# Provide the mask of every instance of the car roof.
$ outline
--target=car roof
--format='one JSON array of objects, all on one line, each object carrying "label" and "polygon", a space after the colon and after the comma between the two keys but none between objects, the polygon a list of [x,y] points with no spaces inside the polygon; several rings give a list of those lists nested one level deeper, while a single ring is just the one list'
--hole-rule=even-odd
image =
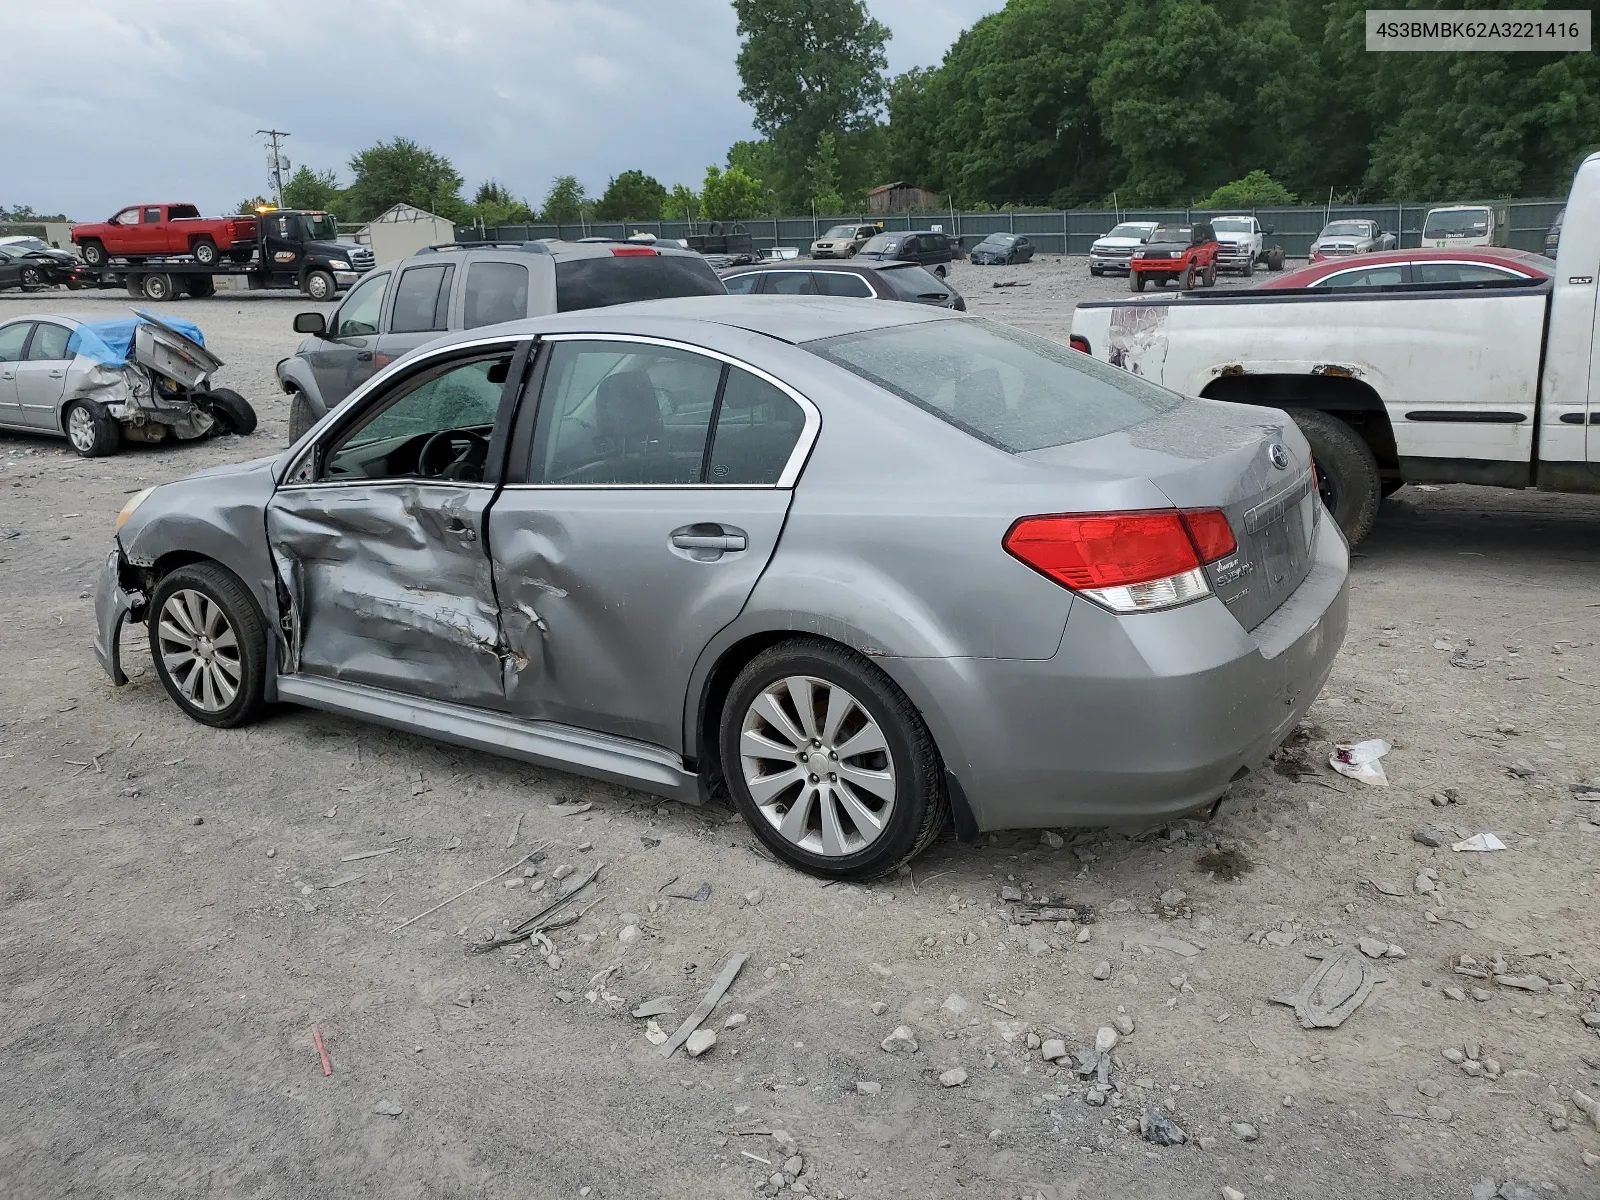
[{"label": "car roof", "polygon": [[434,347],[480,340],[486,336],[518,336],[577,332],[672,337],[686,337],[696,325],[744,330],[793,344],[929,321],[966,318],[963,313],[927,305],[882,303],[873,300],[790,296],[698,296],[643,301],[526,319],[453,333],[429,344]]},{"label": "car roof", "polygon": [[443,243],[426,247],[404,258],[378,264],[375,269],[390,269],[427,261],[439,261],[441,256],[447,261],[522,261],[524,256],[531,262],[547,261],[562,262],[580,259],[612,257],[614,249],[626,247],[626,253],[620,257],[645,257],[640,251],[653,251],[657,256],[703,258],[698,252],[667,242],[645,243],[611,239],[597,239],[590,241],[568,241],[550,238],[518,242],[467,242]]},{"label": "car roof", "polygon": [[1511,248],[1481,247],[1454,249],[1420,248],[1384,251],[1352,256],[1343,256],[1308,265],[1270,280],[1262,286],[1273,287],[1301,286],[1289,280],[1315,280],[1343,270],[1394,263],[1438,261],[1475,262],[1512,268],[1540,277],[1549,277],[1552,261],[1536,253]]},{"label": "car roof", "polygon": [[921,265],[901,260],[874,260],[869,263],[846,261],[789,259],[785,260],[764,260],[727,269],[718,274],[724,279],[749,273],[783,271],[824,271],[862,274]]}]

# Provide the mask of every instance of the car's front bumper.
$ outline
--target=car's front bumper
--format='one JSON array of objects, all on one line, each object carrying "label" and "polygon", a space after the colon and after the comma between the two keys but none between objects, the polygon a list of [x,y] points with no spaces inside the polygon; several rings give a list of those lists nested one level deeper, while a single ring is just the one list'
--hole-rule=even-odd
[{"label": "car's front bumper", "polygon": [[1254,252],[1249,247],[1242,247],[1235,249],[1225,247],[1217,255],[1217,265],[1219,270],[1244,272],[1254,261]]},{"label": "car's front bumper", "polygon": [[1083,599],[1074,602],[1060,648],[1049,660],[893,659],[880,661],[926,716],[946,764],[966,795],[979,829],[1139,823],[1195,810],[1218,798],[1241,772],[1262,764],[1319,695],[1347,630],[1348,550],[1333,520],[1319,521],[1312,569],[1296,591],[1262,624],[1246,632],[1217,597],[1162,612],[1117,617]]},{"label": "car's front bumper", "polygon": [[129,617],[142,609],[145,601],[141,592],[125,590],[122,580],[122,563],[120,547],[114,546],[100,572],[95,591],[96,630],[93,648],[97,660],[117,687],[128,681],[120,662],[120,636],[124,624]]},{"label": "car's front bumper", "polygon": [[1089,264],[1092,271],[1103,273],[1108,272],[1128,273],[1131,254],[1099,253],[1091,251],[1089,257]]},{"label": "car's front bumper", "polygon": [[361,277],[361,273],[354,270],[349,271],[336,271],[332,273],[338,287],[342,290],[352,287]]}]

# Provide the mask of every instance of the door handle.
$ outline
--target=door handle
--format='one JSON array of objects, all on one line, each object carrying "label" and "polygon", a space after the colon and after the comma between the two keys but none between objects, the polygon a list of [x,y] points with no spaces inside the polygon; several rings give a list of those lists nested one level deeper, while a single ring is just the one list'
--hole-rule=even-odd
[{"label": "door handle", "polygon": [[743,533],[728,533],[715,535],[676,533],[671,536],[671,544],[677,548],[689,550],[705,550],[722,552],[741,551],[747,549],[747,539]]},{"label": "door handle", "polygon": [[373,353],[370,351],[361,351],[356,355],[357,361],[366,362],[372,361],[373,357]]},{"label": "door handle", "polygon": [[57,370],[49,373],[51,378],[60,378],[64,377],[65,372]]},{"label": "door handle", "polygon": [[466,542],[472,542],[477,540],[477,534],[474,528],[459,518],[451,517],[446,525],[446,531]]}]

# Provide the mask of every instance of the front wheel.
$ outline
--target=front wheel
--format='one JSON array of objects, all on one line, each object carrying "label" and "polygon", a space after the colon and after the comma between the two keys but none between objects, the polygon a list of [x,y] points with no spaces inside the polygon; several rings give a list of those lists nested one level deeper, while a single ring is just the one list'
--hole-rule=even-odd
[{"label": "front wheel", "polygon": [[318,270],[308,273],[305,282],[305,292],[310,299],[317,301],[331,301],[337,294],[337,285],[333,276],[325,271]]},{"label": "front wheel", "polygon": [[1135,292],[1143,292],[1146,286],[1147,278],[1143,272],[1135,271],[1130,271],[1128,276],[1129,290]]},{"label": "front wheel", "polygon": [[1243,273],[1247,278],[1252,277],[1255,272],[1255,257],[1252,253],[1246,260]]},{"label": "front wheel", "polygon": [[1184,291],[1192,291],[1196,285],[1197,274],[1195,266],[1192,264],[1186,268],[1181,277],[1181,289]]},{"label": "front wheel", "polygon": [[767,649],[750,662],[734,681],[720,717],[721,764],[735,803],[760,840],[782,860],[808,873],[831,878],[868,878],[889,873],[927,848],[943,827],[949,810],[941,757],[916,707],[877,666],[839,645],[813,638],[796,638]]},{"label": "front wheel", "polygon": [[295,390],[291,392],[291,406],[289,422],[289,439],[291,444],[298,441],[320,418],[312,410],[310,402],[302,392]]},{"label": "front wheel", "polygon": [[1370,531],[1377,517],[1382,494],[1382,483],[1377,462],[1370,447],[1349,424],[1335,416],[1318,410],[1296,409],[1291,414],[1309,444],[1317,475],[1321,499],[1351,545],[1359,543]]},{"label": "front wheel", "polygon": [[107,253],[102,243],[93,239],[82,243],[80,250],[84,262],[91,267],[103,267],[107,261]]},{"label": "front wheel", "polygon": [[177,569],[160,580],[149,603],[148,635],[157,674],[169,695],[186,715],[203,724],[224,729],[242,725],[256,718],[263,707],[266,664],[265,623],[240,579],[214,562],[200,562]]},{"label": "front wheel", "polygon": [[120,444],[121,431],[119,423],[94,401],[74,401],[63,414],[63,423],[69,442],[76,453],[85,458],[103,457],[114,453]]},{"label": "front wheel", "polygon": [[44,286],[43,276],[38,268],[29,266],[21,269],[19,275],[19,284],[22,291],[33,291],[38,290]]},{"label": "front wheel", "polygon": [[208,394],[218,434],[250,435],[257,428],[257,413],[242,395],[230,389],[212,388]]},{"label": "front wheel", "polygon": [[948,269],[945,265],[941,264],[933,267],[933,274],[937,277],[942,280],[946,278],[948,273]]}]

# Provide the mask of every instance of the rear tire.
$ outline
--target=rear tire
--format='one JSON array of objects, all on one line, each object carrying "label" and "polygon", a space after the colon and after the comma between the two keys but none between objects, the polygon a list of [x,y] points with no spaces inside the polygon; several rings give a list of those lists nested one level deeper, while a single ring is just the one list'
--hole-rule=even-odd
[{"label": "rear tire", "polygon": [[242,250],[233,250],[228,253],[228,257],[231,262],[238,264],[249,263],[255,251],[248,249]]},{"label": "rear tire", "polygon": [[1377,462],[1370,447],[1349,424],[1333,415],[1312,409],[1290,409],[1291,415],[1310,445],[1323,502],[1351,545],[1359,543],[1370,531],[1376,519],[1383,492]]},{"label": "rear tire", "polygon": [[216,288],[214,277],[200,275],[192,277],[185,281],[185,291],[191,298],[207,298],[215,294]]},{"label": "rear tire", "polygon": [[104,457],[114,453],[120,444],[121,434],[119,423],[105,411],[101,405],[94,401],[80,400],[69,404],[63,413],[63,426],[72,447],[77,454],[86,458]]},{"label": "rear tire", "polygon": [[80,249],[81,256],[86,264],[93,267],[102,267],[106,265],[108,256],[103,244],[97,240],[87,240],[81,244]]},{"label": "rear tire", "polygon": [[187,716],[200,723],[217,728],[234,728],[256,719],[263,709],[266,666],[265,621],[239,578],[216,563],[200,562],[177,569],[161,579],[150,596],[148,624],[149,641],[158,677],[173,700]]},{"label": "rear tire", "polygon": [[252,434],[257,427],[258,419],[255,410],[243,396],[233,390],[214,388],[208,393],[218,433],[245,436]]},{"label": "rear tire", "polygon": [[1203,286],[1209,288],[1215,286],[1217,279],[1218,269],[1214,262],[1207,266],[1203,274],[1202,279]]},{"label": "rear tire", "polygon": [[203,237],[196,240],[191,247],[191,254],[200,265],[209,267],[215,265],[219,258],[219,251],[214,241],[209,237]]},{"label": "rear tire", "polygon": [[156,302],[167,301],[173,299],[174,293],[173,277],[163,273],[154,273],[143,276],[140,288],[143,298]]},{"label": "rear tire", "polygon": [[[950,813],[942,759],[917,709],[880,668],[839,644],[804,636],[780,643],[757,655],[736,677],[719,718],[721,765],[734,803],[760,840],[784,862],[823,878],[868,878],[888,874],[920,853],[936,838]],[[792,785],[764,788],[758,804],[751,786],[780,776],[792,777]],[[782,828],[802,804],[804,823],[786,835]],[[794,692],[813,698],[807,713],[794,703]],[[838,838],[832,838],[823,813],[836,814]],[[772,754],[744,755],[743,747],[770,747]],[[831,785],[820,776],[830,766]],[[851,745],[870,748],[848,752]]]},{"label": "rear tire", "polygon": [[332,275],[325,271],[317,270],[307,274],[304,286],[306,295],[314,301],[323,302],[334,300],[337,293],[337,284]]}]

